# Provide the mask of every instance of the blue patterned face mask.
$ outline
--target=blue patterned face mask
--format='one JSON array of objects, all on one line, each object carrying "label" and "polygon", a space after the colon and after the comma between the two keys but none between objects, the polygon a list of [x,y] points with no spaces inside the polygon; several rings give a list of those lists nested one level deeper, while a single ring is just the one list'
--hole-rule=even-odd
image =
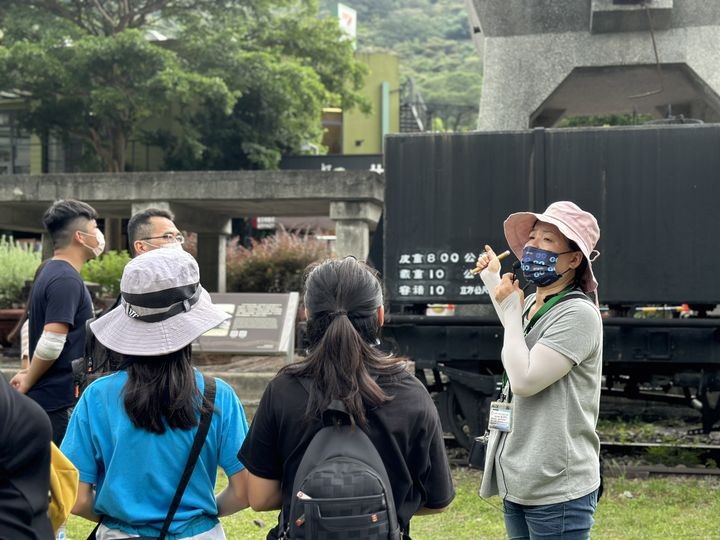
[{"label": "blue patterned face mask", "polygon": [[572,250],[560,253],[545,250],[528,246],[523,248],[523,254],[521,260],[521,269],[526,280],[538,286],[542,287],[550,285],[560,279],[562,274],[556,272],[556,264],[560,255],[573,252]]}]

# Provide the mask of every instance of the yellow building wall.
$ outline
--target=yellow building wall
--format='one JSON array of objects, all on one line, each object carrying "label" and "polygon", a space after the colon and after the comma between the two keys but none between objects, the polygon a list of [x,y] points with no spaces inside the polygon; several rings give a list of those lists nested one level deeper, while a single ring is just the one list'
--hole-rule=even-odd
[{"label": "yellow building wall", "polygon": [[342,154],[374,154],[383,152],[383,132],[382,83],[386,81],[389,85],[388,113],[389,117],[389,133],[399,133],[400,84],[399,61],[396,55],[389,53],[357,53],[356,58],[361,62],[367,65],[369,70],[361,94],[371,103],[372,111],[368,116],[357,110],[343,113],[343,119]]},{"label": "yellow building wall", "polygon": [[30,140],[30,174],[42,174],[42,142],[39,136],[32,134]]}]

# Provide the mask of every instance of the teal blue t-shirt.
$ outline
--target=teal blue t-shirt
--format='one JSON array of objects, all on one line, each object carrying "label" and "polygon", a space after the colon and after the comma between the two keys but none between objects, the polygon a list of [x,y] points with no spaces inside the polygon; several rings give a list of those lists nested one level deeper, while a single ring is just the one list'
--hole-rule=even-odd
[{"label": "teal blue t-shirt", "polygon": [[[157,536],[164,521],[186,463],[197,428],[185,431],[168,429],[164,434],[155,434],[135,427],[125,412],[122,390],[128,376],[124,370],[92,382],[83,393],[72,415],[61,449],[78,469],[80,481],[96,485],[95,513],[104,516],[102,524],[133,534]],[[199,534],[213,528],[218,521],[214,490],[218,465],[230,477],[244,468],[236,456],[249,428],[240,401],[230,386],[216,378],[215,413],[204,445],[169,531],[168,540]],[[205,390],[202,374],[196,370],[196,380],[201,393]]]}]

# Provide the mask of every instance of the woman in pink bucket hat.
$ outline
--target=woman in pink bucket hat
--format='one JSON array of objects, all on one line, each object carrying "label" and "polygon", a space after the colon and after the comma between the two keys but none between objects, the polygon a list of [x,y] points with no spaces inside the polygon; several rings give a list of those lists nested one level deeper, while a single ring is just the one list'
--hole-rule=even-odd
[{"label": "woman in pink bucket hat", "polygon": [[599,439],[595,431],[599,409],[602,357],[602,322],[597,305],[597,283],[592,270],[592,262],[599,253],[594,250],[600,234],[596,218],[570,201],[552,203],[543,213],[522,212],[509,215],[504,224],[504,232],[510,248],[520,261],[523,277],[537,289],[526,298],[513,273],[500,274],[500,262],[489,245],[476,263],[504,329],[502,359],[505,370],[500,398],[492,403],[487,436],[488,448],[479,496],[501,495],[509,538],[589,538],[601,483],[599,461]]}]

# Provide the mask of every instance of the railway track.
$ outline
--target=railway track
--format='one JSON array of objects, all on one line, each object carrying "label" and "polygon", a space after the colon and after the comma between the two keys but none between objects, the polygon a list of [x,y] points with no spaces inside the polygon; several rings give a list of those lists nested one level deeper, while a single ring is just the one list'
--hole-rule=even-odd
[{"label": "railway track", "polygon": [[647,466],[647,465],[629,465],[621,468],[616,471],[605,470],[604,475],[609,476],[623,476],[627,478],[646,478],[654,476],[665,476],[706,477],[710,476],[720,479],[720,468],[694,467],[677,466],[673,467],[660,465]]},{"label": "railway track", "polygon": [[[644,478],[654,476],[711,476],[720,478],[720,445],[710,444],[676,444],[645,442],[630,442],[604,441],[600,445],[603,458],[603,473],[608,476],[624,476],[628,478]],[[446,439],[446,445],[450,466],[467,467],[468,451],[458,445],[451,439]],[[650,461],[670,462],[674,464],[646,463]]]},{"label": "railway track", "polygon": [[601,451],[624,454],[651,449],[667,449],[684,450],[711,454],[711,457],[717,456],[720,457],[720,445],[711,444],[665,443],[643,442],[623,442],[601,441]]}]

